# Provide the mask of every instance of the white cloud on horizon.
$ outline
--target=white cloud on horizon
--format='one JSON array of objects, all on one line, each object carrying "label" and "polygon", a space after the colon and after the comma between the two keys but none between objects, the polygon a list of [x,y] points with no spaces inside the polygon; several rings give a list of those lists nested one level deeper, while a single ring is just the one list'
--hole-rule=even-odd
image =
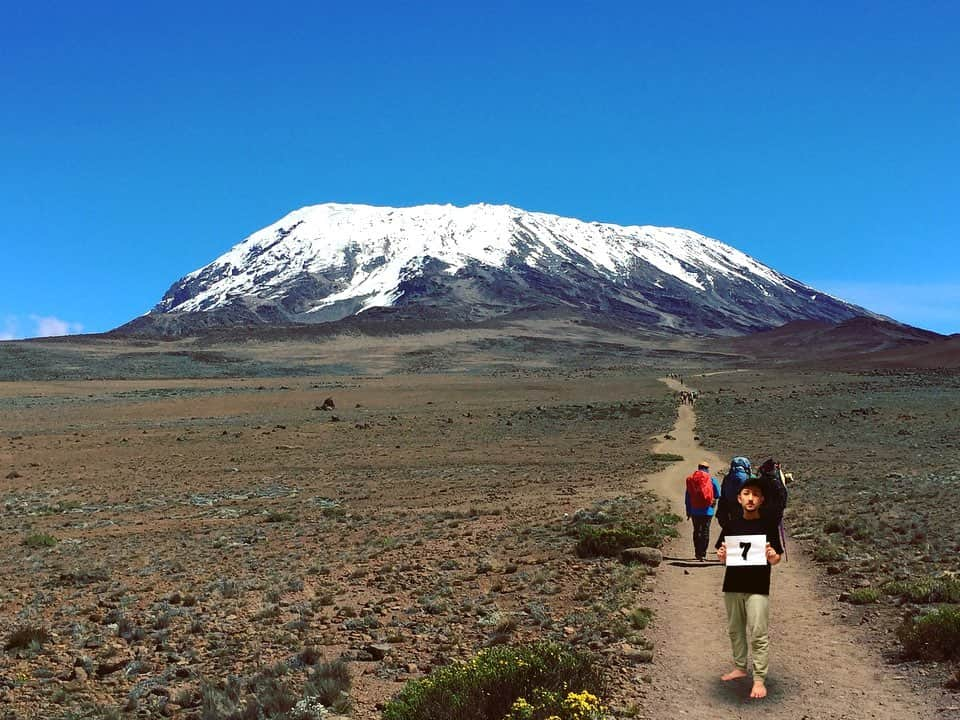
[{"label": "white cloud on horizon", "polygon": [[82,332],[83,328],[82,324],[63,320],[52,316],[45,316],[31,315],[30,318],[35,324],[35,333],[34,337],[46,337],[67,335]]},{"label": "white cloud on horizon", "polygon": [[8,316],[3,318],[2,324],[0,324],[0,341],[7,340],[17,339],[18,335],[18,327],[17,318],[10,316]]},{"label": "white cloud on horizon", "polygon": [[74,334],[83,332],[84,327],[81,323],[62,320],[54,316],[44,316],[33,314],[28,316],[28,322],[33,324],[33,333],[22,331],[23,322],[18,316],[6,316],[0,324],[0,341],[22,339],[34,337],[47,337]]},{"label": "white cloud on horizon", "polygon": [[877,282],[832,282],[810,283],[812,287],[821,289],[841,299],[861,306],[874,312],[889,316],[897,321],[944,334],[960,333],[960,283],[929,283]]}]

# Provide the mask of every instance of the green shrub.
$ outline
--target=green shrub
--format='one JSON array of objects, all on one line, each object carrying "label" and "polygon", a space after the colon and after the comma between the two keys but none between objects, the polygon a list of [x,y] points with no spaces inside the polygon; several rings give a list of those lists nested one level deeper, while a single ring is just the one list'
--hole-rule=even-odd
[{"label": "green shrub", "polygon": [[504,720],[596,720],[604,720],[604,709],[597,697],[587,691],[578,692],[572,691],[550,691],[538,690],[533,693],[531,699],[519,698],[514,702]]},{"label": "green shrub", "polygon": [[874,604],[880,599],[880,591],[875,588],[867,587],[865,588],[858,588],[850,592],[847,596],[847,601],[855,605]]},{"label": "green shrub", "polygon": [[654,613],[650,608],[641,607],[633,610],[628,617],[630,623],[635,630],[643,630],[649,625]]},{"label": "green shrub", "polygon": [[897,634],[903,648],[905,657],[926,660],[948,660],[960,658],[960,605],[940,605],[920,615],[906,618],[898,629]]},{"label": "green shrub", "polygon": [[909,580],[891,581],[884,584],[882,589],[885,594],[901,598],[909,602],[918,603],[960,603],[960,579],[952,576],[914,578]]},{"label": "green shrub", "polygon": [[22,544],[30,548],[54,547],[58,541],[54,536],[44,533],[36,533],[28,536],[22,541]]},{"label": "green shrub", "polygon": [[572,687],[598,695],[601,688],[601,676],[589,656],[557,643],[544,642],[520,647],[498,646],[483,651],[469,661],[439,668],[423,679],[411,681],[387,704],[383,712],[383,720],[503,720],[520,698],[540,698],[545,693],[567,693]]},{"label": "green shrub", "polygon": [[578,557],[618,557],[623,549],[631,547],[662,547],[665,538],[679,536],[674,526],[681,519],[673,514],[660,514],[645,522],[623,522],[615,525],[601,526],[582,524],[577,527],[579,539],[575,549]]},{"label": "green shrub", "polygon": [[836,544],[829,542],[822,542],[814,549],[813,556],[814,560],[820,562],[834,562],[846,559],[846,554],[843,548]]}]

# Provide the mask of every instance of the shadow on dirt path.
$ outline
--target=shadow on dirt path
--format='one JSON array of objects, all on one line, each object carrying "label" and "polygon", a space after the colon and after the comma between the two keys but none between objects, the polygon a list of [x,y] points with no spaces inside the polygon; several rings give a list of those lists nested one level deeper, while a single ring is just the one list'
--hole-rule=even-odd
[{"label": "shadow on dirt path", "polygon": [[[953,709],[943,711],[894,677],[885,662],[865,648],[855,629],[841,625],[834,615],[841,609],[817,591],[816,573],[794,545],[788,542],[789,559],[774,568],[771,594],[769,695],[764,701],[749,700],[750,680],[721,683],[719,676],[732,668],[721,590],[724,568],[717,562],[698,563],[693,557],[692,526],[687,521],[678,526],[681,536],[664,546],[665,560],[659,571],[652,606],[656,612],[652,634],[658,652],[645,690],[647,718],[755,718],[794,720],[939,720],[957,716]],[[684,478],[695,469],[698,460],[707,460],[716,475],[721,475],[728,462],[702,448],[694,438],[696,416],[692,406],[680,405],[675,429],[652,451],[679,454],[686,459],[649,478],[649,487],[670,501],[673,511],[683,517]],[[671,378],[662,380],[674,391],[684,387]],[[711,550],[719,529],[715,523],[711,530]]]}]

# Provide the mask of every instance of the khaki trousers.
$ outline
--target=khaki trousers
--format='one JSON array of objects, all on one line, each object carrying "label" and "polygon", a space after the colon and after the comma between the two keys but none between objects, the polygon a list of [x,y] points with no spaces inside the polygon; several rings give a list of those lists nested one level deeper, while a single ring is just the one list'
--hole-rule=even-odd
[{"label": "khaki trousers", "polygon": [[728,622],[728,630],[736,668],[747,671],[748,648],[752,650],[754,679],[765,680],[768,668],[768,641],[769,595],[729,592],[725,592],[724,597]]}]

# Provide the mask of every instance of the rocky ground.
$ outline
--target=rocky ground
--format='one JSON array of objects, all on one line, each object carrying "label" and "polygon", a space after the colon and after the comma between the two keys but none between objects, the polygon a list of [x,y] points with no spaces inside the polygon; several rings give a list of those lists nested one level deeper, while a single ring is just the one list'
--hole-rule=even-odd
[{"label": "rocky ground", "polygon": [[650,372],[566,371],[478,376],[421,376],[28,383],[0,384],[0,470],[3,478],[0,604],[0,711],[7,717],[201,716],[203,699],[229,681],[279,677],[284,688],[297,694],[316,661],[345,658],[352,681],[348,710],[356,718],[372,718],[405,681],[492,644],[542,638],[566,639],[597,651],[609,669],[611,699],[624,708],[640,700],[634,689],[650,656],[642,631],[650,612],[642,605],[649,572],[611,560],[577,558],[569,529],[578,510],[612,512],[651,502],[643,492],[643,476],[661,467],[650,455],[651,439],[673,423],[674,400]]},{"label": "rocky ground", "polygon": [[[383,342],[339,338],[334,346],[244,346],[228,357],[254,369],[250,376],[216,365],[216,347],[195,356],[145,349],[141,377],[183,362],[213,368],[208,379],[12,381],[0,383],[0,477],[2,481],[0,617],[0,712],[7,717],[205,717],[202,703],[240,685],[298,694],[320,662],[344,658],[350,675],[349,712],[355,718],[379,718],[379,707],[407,681],[492,644],[554,638],[595,650],[607,669],[608,699],[619,715],[656,716],[658,653],[647,638],[670,644],[672,635],[656,621],[664,600],[651,571],[610,560],[578,558],[569,529],[578,512],[627,513],[653,505],[645,490],[661,463],[650,452],[675,421],[674,399],[657,377],[668,372],[610,361],[614,345],[549,362],[532,350],[509,361],[459,351],[446,339],[419,349],[410,337]],[[902,663],[894,633],[903,615],[926,605],[926,600],[888,591],[908,581],[956,574],[960,536],[952,501],[958,482],[960,379],[951,373],[734,372],[684,369],[686,383],[702,392],[696,407],[697,436],[719,456],[778,457],[795,476],[788,519],[792,547],[817,560],[824,605],[810,612],[847,623],[893,666],[872,671],[919,679],[939,694],[955,670],[949,665]],[[272,376],[308,357],[338,374]],[[140,364],[140,349],[129,348],[124,367]],[[4,377],[21,377],[24,368],[13,358]],[[103,361],[114,370],[120,348],[112,348]],[[362,375],[341,360],[363,357]],[[96,362],[63,375],[82,377]],[[958,702],[938,700],[947,716]],[[47,356],[32,347],[31,363]],[[681,347],[669,359],[689,359]]]}]

